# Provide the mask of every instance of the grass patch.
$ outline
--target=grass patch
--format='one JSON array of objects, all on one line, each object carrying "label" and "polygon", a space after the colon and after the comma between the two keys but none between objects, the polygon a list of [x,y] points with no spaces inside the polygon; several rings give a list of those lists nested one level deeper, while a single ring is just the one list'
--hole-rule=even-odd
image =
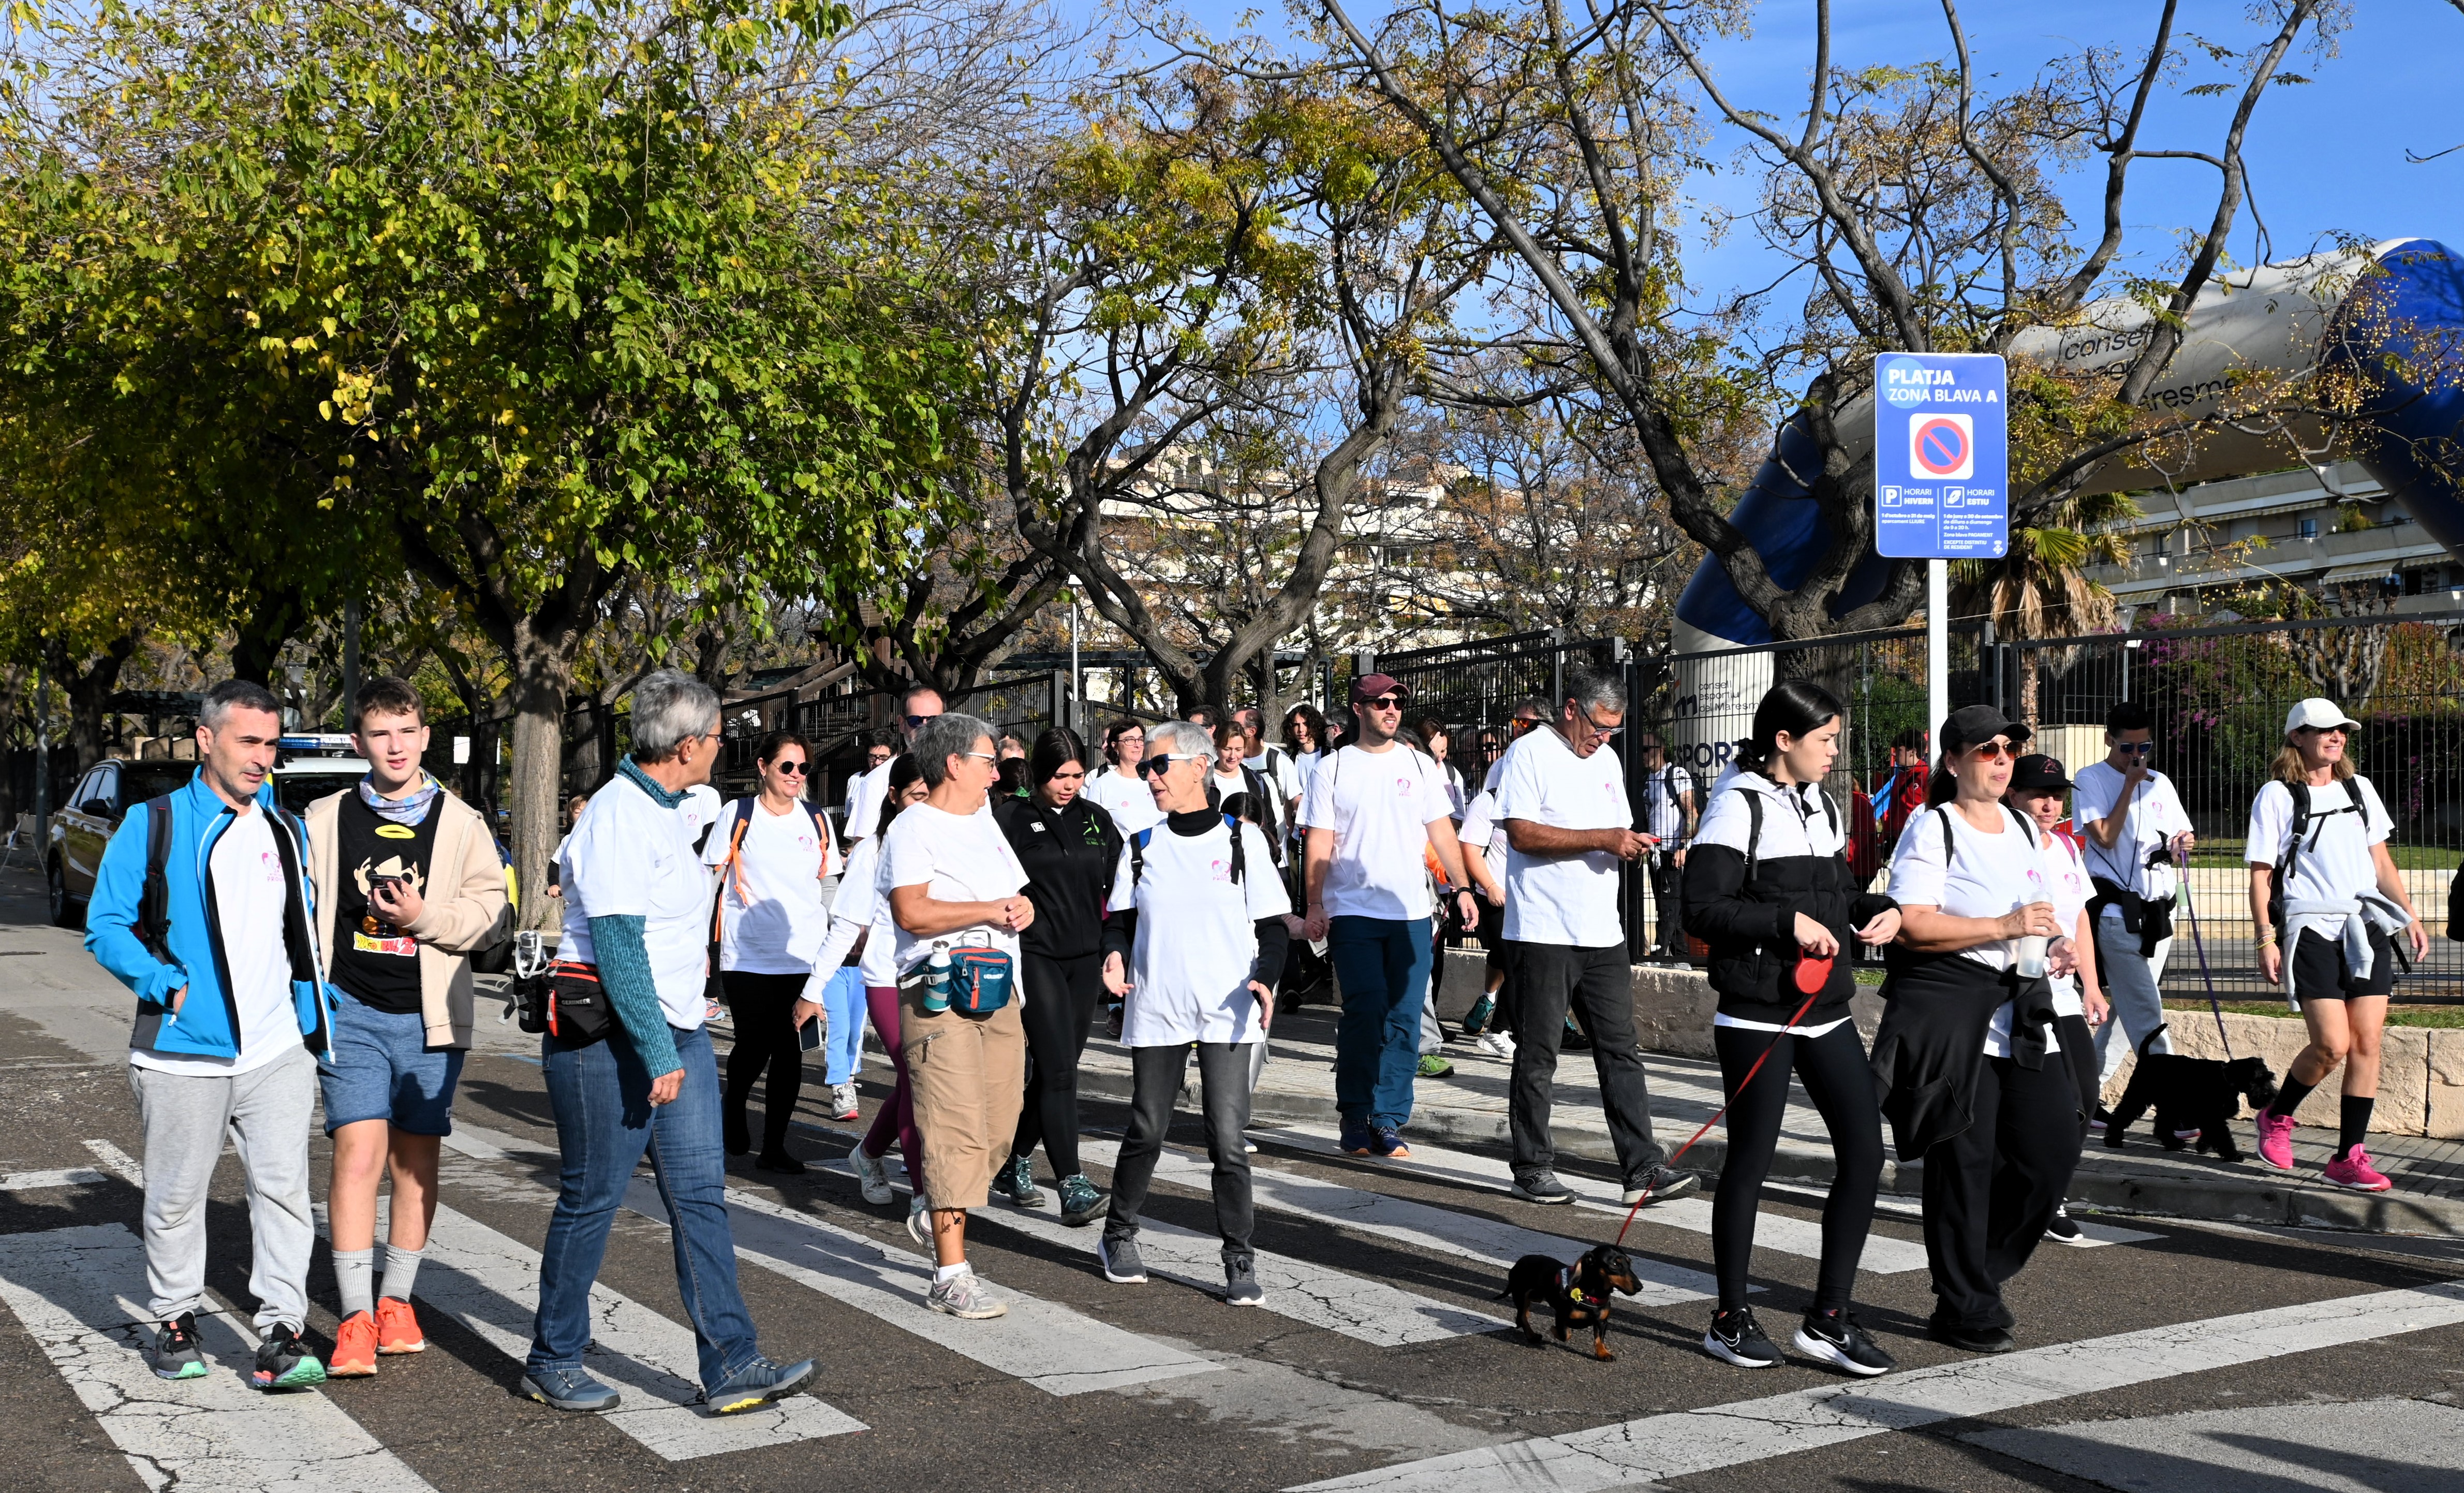
[{"label": "grass patch", "polygon": [[[2453,849],[2411,844],[2391,844],[2390,853],[2399,870],[2453,871],[2464,855]],[[2241,837],[2229,838],[2201,838],[2196,845],[2190,858],[2193,866],[2220,868],[2243,868],[2246,840]]]},{"label": "grass patch", "polygon": [[1886,971],[1880,968],[1858,967],[1853,972],[1856,983],[1860,986],[1879,987],[1884,983]]},{"label": "grass patch", "polygon": [[[2447,1029],[2464,1028],[2464,1006],[2390,1006],[2387,1020],[2388,1026]],[[2220,1007],[2227,1013],[2299,1020],[2299,1015],[2281,1002],[2223,1001]],[[2202,1013],[2207,1010],[2206,1002],[2169,1000],[2165,1003],[2167,1012]]]}]

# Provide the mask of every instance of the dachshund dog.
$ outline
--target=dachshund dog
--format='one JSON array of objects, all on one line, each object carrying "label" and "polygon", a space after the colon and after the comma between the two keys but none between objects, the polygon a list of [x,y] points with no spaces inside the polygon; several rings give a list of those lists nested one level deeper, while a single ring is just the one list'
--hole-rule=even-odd
[{"label": "dachshund dog", "polygon": [[1588,1251],[1572,1265],[1562,1265],[1549,1255],[1525,1255],[1512,1266],[1501,1300],[1513,1299],[1517,1308],[1516,1322],[1530,1346],[1545,1346],[1545,1339],[1530,1324],[1529,1311],[1534,1298],[1545,1298],[1555,1314],[1555,1340],[1564,1345],[1573,1329],[1589,1325],[1594,1333],[1593,1358],[1612,1362],[1616,1356],[1605,1345],[1614,1290],[1635,1295],[1640,1287],[1628,1254],[1614,1245],[1599,1245]]},{"label": "dachshund dog", "polygon": [[2127,1129],[2152,1106],[2155,1112],[2155,1134],[2166,1149],[2179,1151],[2192,1145],[2176,1132],[2199,1131],[2194,1149],[2211,1152],[2229,1164],[2242,1159],[2233,1132],[2245,1098],[2254,1108],[2262,1108],[2276,1098],[2279,1089],[2274,1075],[2256,1056],[2223,1061],[2146,1051],[2165,1027],[2161,1026],[2142,1043],[2139,1058],[2128,1085],[2109,1116],[2105,1129],[2105,1145],[2112,1149],[2124,1147]]}]

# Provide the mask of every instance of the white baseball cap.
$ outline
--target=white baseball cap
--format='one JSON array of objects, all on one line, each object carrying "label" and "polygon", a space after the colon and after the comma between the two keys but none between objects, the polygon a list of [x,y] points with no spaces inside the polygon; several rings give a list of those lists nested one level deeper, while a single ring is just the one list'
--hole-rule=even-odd
[{"label": "white baseball cap", "polygon": [[2287,715],[2285,729],[2287,735],[2304,727],[2318,729],[2340,726],[2349,730],[2361,729],[2361,723],[2352,719],[2332,702],[2322,698],[2310,698],[2298,702]]}]

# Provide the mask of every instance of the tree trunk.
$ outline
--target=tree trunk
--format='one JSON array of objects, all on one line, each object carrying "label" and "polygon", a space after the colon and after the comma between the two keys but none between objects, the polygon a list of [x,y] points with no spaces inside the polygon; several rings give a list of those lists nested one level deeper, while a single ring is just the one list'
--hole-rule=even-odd
[{"label": "tree trunk", "polygon": [[511,657],[512,745],[503,796],[511,808],[510,847],[522,895],[521,927],[547,928],[555,922],[560,903],[544,895],[547,866],[559,836],[562,754],[561,728],[565,703],[572,685],[570,658],[559,640],[543,636],[525,621],[517,625]]},{"label": "tree trunk", "polygon": [[75,772],[82,772],[103,757],[105,745],[104,723],[107,702],[116,686],[118,675],[141,640],[141,632],[134,629],[111,640],[95,657],[81,665],[73,664],[65,644],[47,640],[45,652],[70,706],[70,744]]}]

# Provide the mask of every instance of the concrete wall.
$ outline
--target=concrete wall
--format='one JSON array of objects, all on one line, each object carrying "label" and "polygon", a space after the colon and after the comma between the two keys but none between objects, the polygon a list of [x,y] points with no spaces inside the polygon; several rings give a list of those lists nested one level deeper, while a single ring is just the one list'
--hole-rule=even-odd
[{"label": "concrete wall", "polygon": [[[2384,1033],[2382,1075],[2372,1127],[2387,1132],[2464,1140],[2464,1029],[2389,1028]],[[1709,1036],[1717,1003],[1705,975],[1698,970],[1636,965],[1632,970],[1638,1037],[1642,1049],[1707,1059],[1715,1057]],[[2307,1038],[2305,1024],[2298,1018],[2228,1014],[2222,1018],[2233,1057],[2259,1056],[2281,1081]],[[1484,988],[1484,954],[1450,949],[1440,990],[1440,1015],[1458,1022]],[[2170,1013],[2174,1051],[2196,1057],[2222,1058],[2228,1055],[2212,1014],[2180,1011]],[[2332,1127],[2339,1124],[2340,1087],[2332,1078],[2296,1111],[2301,1124]],[[1862,986],[1851,1005],[1860,1031],[1870,1042],[1882,1009],[1878,989]],[[2105,1094],[2109,1103],[2125,1088],[2136,1058],[2127,1058]]]}]

